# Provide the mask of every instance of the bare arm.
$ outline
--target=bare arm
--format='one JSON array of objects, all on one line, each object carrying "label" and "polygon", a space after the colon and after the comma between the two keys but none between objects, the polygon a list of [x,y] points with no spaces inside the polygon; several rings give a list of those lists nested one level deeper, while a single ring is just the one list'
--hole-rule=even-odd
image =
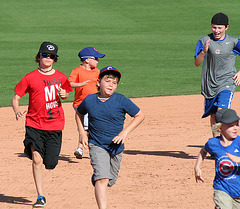
[{"label": "bare arm", "polygon": [[233,162],[240,163],[240,157],[233,155],[229,153],[226,153],[227,155]]},{"label": "bare arm", "polygon": [[76,113],[76,121],[79,133],[79,143],[81,143],[85,149],[87,148],[88,144],[88,138],[87,133],[84,129],[83,122],[82,123],[83,119],[84,116],[80,114],[77,111]]},{"label": "bare arm", "polygon": [[203,148],[202,148],[199,154],[194,168],[195,174],[195,178],[197,183],[200,182],[204,182],[204,178],[203,180],[202,175],[200,167],[207,154],[207,151]]},{"label": "bare arm", "polygon": [[22,117],[23,117],[23,115],[27,112],[26,110],[22,111],[20,111],[19,104],[20,99],[21,97],[16,94],[15,94],[12,99],[12,107],[16,117],[16,121],[17,120]]},{"label": "bare arm", "polygon": [[88,80],[81,83],[78,83],[70,82],[71,87],[74,88],[81,87],[85,85],[91,81],[92,80]]},{"label": "bare arm", "polygon": [[195,66],[198,67],[202,62],[206,53],[207,53],[210,41],[210,39],[208,39],[205,44],[204,47],[204,48],[201,52],[196,58],[194,62]]},{"label": "bare arm", "polygon": [[145,117],[141,110],[134,116],[134,118],[128,126],[127,126],[120,132],[118,136],[115,137],[112,141],[117,144],[124,143],[125,140],[128,134],[132,131],[143,121]]}]

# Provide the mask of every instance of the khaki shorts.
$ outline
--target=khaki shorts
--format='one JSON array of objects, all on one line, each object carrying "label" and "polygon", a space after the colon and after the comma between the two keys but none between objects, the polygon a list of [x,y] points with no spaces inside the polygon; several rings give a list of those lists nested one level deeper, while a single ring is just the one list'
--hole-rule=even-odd
[{"label": "khaki shorts", "polygon": [[214,190],[214,200],[216,207],[216,209],[240,209],[240,198],[233,198],[225,192],[224,192],[220,190]]},{"label": "khaki shorts", "polygon": [[108,187],[109,185],[109,187],[113,186],[116,182],[117,180],[122,158],[122,152],[116,155],[110,155],[109,152],[102,148],[91,143],[89,143],[89,151],[91,160],[91,164],[94,170],[94,173],[92,177],[92,181],[93,185],[95,185],[95,181],[102,179],[109,179]]}]

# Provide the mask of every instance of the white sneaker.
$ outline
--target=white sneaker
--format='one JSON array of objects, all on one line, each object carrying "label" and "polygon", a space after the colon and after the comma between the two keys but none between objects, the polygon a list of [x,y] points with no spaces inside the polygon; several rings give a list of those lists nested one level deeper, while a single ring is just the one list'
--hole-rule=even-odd
[{"label": "white sneaker", "polygon": [[77,157],[75,158],[82,159],[83,155],[83,150],[80,148],[78,148],[74,153],[74,155]]}]

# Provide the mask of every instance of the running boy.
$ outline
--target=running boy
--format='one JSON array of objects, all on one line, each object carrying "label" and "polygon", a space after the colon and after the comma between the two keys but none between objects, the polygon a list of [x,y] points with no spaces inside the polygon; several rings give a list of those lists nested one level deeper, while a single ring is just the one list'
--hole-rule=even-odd
[{"label": "running boy", "polygon": [[212,18],[211,23],[212,33],[204,36],[198,41],[196,46],[194,58],[195,57],[194,65],[198,67],[203,61],[202,69],[201,86],[201,92],[205,99],[205,112],[201,118],[204,118],[210,115],[210,121],[211,127],[215,122],[214,116],[217,110],[221,108],[230,108],[231,103],[236,86],[240,84],[240,72],[236,73],[235,62],[236,55],[240,53],[240,40],[225,33],[229,27],[228,18],[226,14],[220,13],[216,13]]},{"label": "running boy", "polygon": [[[97,87],[96,87],[99,74],[100,70],[97,67],[99,59],[99,58],[103,58],[105,55],[98,52],[95,48],[91,47],[86,47],[80,51],[78,55],[80,58],[82,62],[82,64],[74,69],[71,73],[69,77],[70,85],[71,83],[72,88],[75,88],[75,93],[73,105],[74,110],[76,111],[77,107],[81,104],[82,101],[88,94],[92,94],[97,93]],[[77,158],[81,159],[83,155],[82,145],[79,142],[78,147],[78,148],[74,153],[74,154]],[[85,131],[88,131],[88,114],[86,114],[83,118],[83,122]],[[75,118],[77,122],[78,118],[75,113]]]},{"label": "running boy", "polygon": [[[114,67],[109,66],[101,69],[97,85],[99,88],[100,92],[96,94],[88,95],[83,101],[77,109],[78,116],[83,117],[87,112],[89,116],[89,139],[84,129],[82,123],[78,123],[80,138],[80,142],[85,149],[89,144],[89,149],[91,161],[91,164],[94,170],[92,178],[92,182],[95,187],[95,196],[99,209],[107,209],[107,187],[113,186],[117,180],[124,147],[124,143],[128,134],[136,128],[144,119],[144,115],[140,109],[129,99],[123,95],[115,92],[122,74]],[[130,124],[123,128],[126,113],[133,117],[133,119]]]},{"label": "running boy", "polygon": [[225,108],[217,111],[215,116],[216,124],[213,125],[213,131],[220,131],[220,136],[209,139],[198,155],[197,161],[195,165],[195,174],[196,182],[204,182],[201,171],[200,167],[207,154],[207,152],[215,156],[215,169],[216,173],[213,185],[214,191],[214,201],[217,209],[240,209],[240,170],[238,164],[234,163],[228,156],[232,155],[234,159],[239,159],[240,153],[240,136],[238,136],[239,124],[239,118],[234,110]]},{"label": "running boy", "polygon": [[17,120],[24,115],[26,111],[22,111],[19,105],[20,98],[29,92],[29,102],[28,111],[26,115],[26,131],[24,143],[25,147],[24,152],[32,161],[32,170],[38,197],[36,202],[32,207],[43,207],[47,203],[43,193],[42,182],[42,165],[44,164],[46,169],[54,169],[58,163],[58,159],[61,148],[62,138],[62,131],[64,127],[64,120],[65,122],[64,114],[60,99],[67,99],[72,88],[66,76],[62,73],[54,69],[52,65],[59,60],[57,54],[58,46],[50,42],[43,42],[40,47],[38,54],[37,53],[35,61],[39,64],[38,68],[24,76],[20,82],[15,86],[15,94],[12,100],[12,106]]}]

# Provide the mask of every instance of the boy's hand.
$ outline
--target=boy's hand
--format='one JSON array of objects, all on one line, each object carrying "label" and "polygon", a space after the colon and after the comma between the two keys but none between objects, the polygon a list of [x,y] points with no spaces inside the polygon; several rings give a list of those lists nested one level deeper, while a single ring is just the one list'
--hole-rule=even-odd
[{"label": "boy's hand", "polygon": [[79,134],[79,143],[83,145],[83,146],[85,150],[88,146],[88,138],[87,134],[83,133],[85,134]]},{"label": "boy's hand", "polygon": [[236,163],[240,163],[240,157],[233,155],[229,153],[226,153],[229,158],[234,162]]},{"label": "boy's hand", "polygon": [[60,94],[61,99],[65,99],[69,96],[68,95],[65,89],[62,89],[60,86],[58,90],[59,92],[59,96]]},{"label": "boy's hand", "polygon": [[204,179],[202,177],[201,173],[201,169],[197,167],[195,167],[194,171],[195,169],[195,178],[197,183],[204,183]]},{"label": "boy's hand", "polygon": [[233,78],[234,79],[234,83],[236,86],[240,85],[240,71],[238,71]]},{"label": "boy's hand", "polygon": [[125,140],[127,136],[127,133],[123,131],[121,132],[120,132],[118,136],[114,137],[112,141],[113,141],[113,143],[117,144],[124,143]]},{"label": "boy's hand", "polygon": [[84,86],[90,82],[92,80],[89,80],[85,81],[81,83],[79,83],[80,85],[79,84],[80,87]]},{"label": "boy's hand", "polygon": [[209,39],[205,42],[204,49],[201,51],[205,54],[206,54],[208,50],[210,43],[210,39]]},{"label": "boy's hand", "polygon": [[16,114],[16,120],[17,120],[22,117],[24,116],[24,114],[28,111],[24,110],[26,111],[18,112]]}]

